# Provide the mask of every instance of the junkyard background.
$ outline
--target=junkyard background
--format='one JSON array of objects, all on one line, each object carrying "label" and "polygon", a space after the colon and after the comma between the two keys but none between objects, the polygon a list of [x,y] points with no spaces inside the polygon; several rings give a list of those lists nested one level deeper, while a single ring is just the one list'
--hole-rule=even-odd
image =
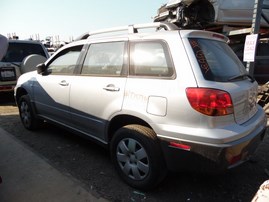
[{"label": "junkyard background", "polygon": [[88,190],[94,195],[102,197],[111,201],[203,201],[251,201],[257,191],[262,183],[269,178],[269,138],[267,136],[262,144],[258,149],[252,159],[244,164],[223,174],[213,175],[190,172],[178,173],[170,173],[163,183],[153,191],[147,192],[143,192],[134,189],[126,185],[118,176],[111,162],[108,151],[87,140],[55,126],[47,124],[41,130],[33,132],[25,130],[22,125],[18,114],[18,110],[15,104],[12,93],[1,94],[0,103],[0,122],[2,128],[14,136],[17,140],[22,142],[35,153],[45,159],[51,165],[59,171],[76,179]]}]

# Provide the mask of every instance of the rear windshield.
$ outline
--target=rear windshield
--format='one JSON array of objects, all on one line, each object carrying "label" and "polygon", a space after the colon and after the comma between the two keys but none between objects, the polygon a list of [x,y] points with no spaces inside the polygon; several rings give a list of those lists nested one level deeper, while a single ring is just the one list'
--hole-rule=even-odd
[{"label": "rear windshield", "polygon": [[245,79],[244,75],[247,75],[247,71],[241,62],[238,58],[226,43],[218,41],[205,39],[197,39],[191,38],[189,40],[198,62],[204,77],[206,80],[224,82],[230,81],[234,78]]},{"label": "rear windshield", "polygon": [[46,57],[46,55],[41,45],[37,44],[23,43],[15,42],[17,43],[9,43],[9,46],[7,52],[5,56],[1,61],[2,62],[22,62],[23,59],[27,56],[33,54],[38,54],[43,56]]}]

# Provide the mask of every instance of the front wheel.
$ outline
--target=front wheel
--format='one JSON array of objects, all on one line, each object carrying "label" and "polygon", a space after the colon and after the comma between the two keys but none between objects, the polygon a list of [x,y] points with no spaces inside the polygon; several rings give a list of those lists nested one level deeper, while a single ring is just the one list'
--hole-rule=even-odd
[{"label": "front wheel", "polygon": [[148,190],[153,188],[161,182],[166,175],[166,168],[164,160],[158,140],[153,130],[147,127],[139,125],[128,125],[118,130],[113,137],[111,143],[111,157],[117,171],[124,181],[131,186],[143,190]]},{"label": "front wheel", "polygon": [[23,124],[26,129],[31,130],[37,129],[40,125],[41,124],[41,120],[37,119],[33,108],[30,102],[30,99],[28,95],[25,95],[21,96],[18,102],[18,106],[19,110],[20,118]]}]

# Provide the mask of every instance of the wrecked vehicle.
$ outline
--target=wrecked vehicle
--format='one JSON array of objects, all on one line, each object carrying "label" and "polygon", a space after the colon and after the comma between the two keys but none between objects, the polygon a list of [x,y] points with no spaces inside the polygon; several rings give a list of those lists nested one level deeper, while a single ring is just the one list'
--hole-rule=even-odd
[{"label": "wrecked vehicle", "polygon": [[[254,0],[214,0],[169,0],[168,3],[162,6],[158,10],[157,15],[154,19],[154,22],[169,22],[173,23],[182,28],[203,29],[209,26],[216,25],[224,24],[235,25],[240,26],[251,25],[253,13],[254,4]],[[269,19],[269,11],[265,9],[264,14],[265,18]],[[264,19],[261,22],[261,26],[269,27],[269,26]],[[269,0],[264,0],[264,5],[269,5]]]}]

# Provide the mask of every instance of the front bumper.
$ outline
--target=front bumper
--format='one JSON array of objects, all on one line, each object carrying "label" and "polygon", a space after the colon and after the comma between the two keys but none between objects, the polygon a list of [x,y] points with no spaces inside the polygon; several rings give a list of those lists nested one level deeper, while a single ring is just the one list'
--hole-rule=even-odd
[{"label": "front bumper", "polygon": [[266,133],[266,128],[265,128],[255,136],[249,139],[245,138],[223,145],[207,145],[189,142],[171,140],[167,139],[160,138],[161,142],[161,145],[168,169],[172,171],[187,170],[213,172],[220,172],[225,170],[236,166],[248,160],[255,151],[263,139]]}]

